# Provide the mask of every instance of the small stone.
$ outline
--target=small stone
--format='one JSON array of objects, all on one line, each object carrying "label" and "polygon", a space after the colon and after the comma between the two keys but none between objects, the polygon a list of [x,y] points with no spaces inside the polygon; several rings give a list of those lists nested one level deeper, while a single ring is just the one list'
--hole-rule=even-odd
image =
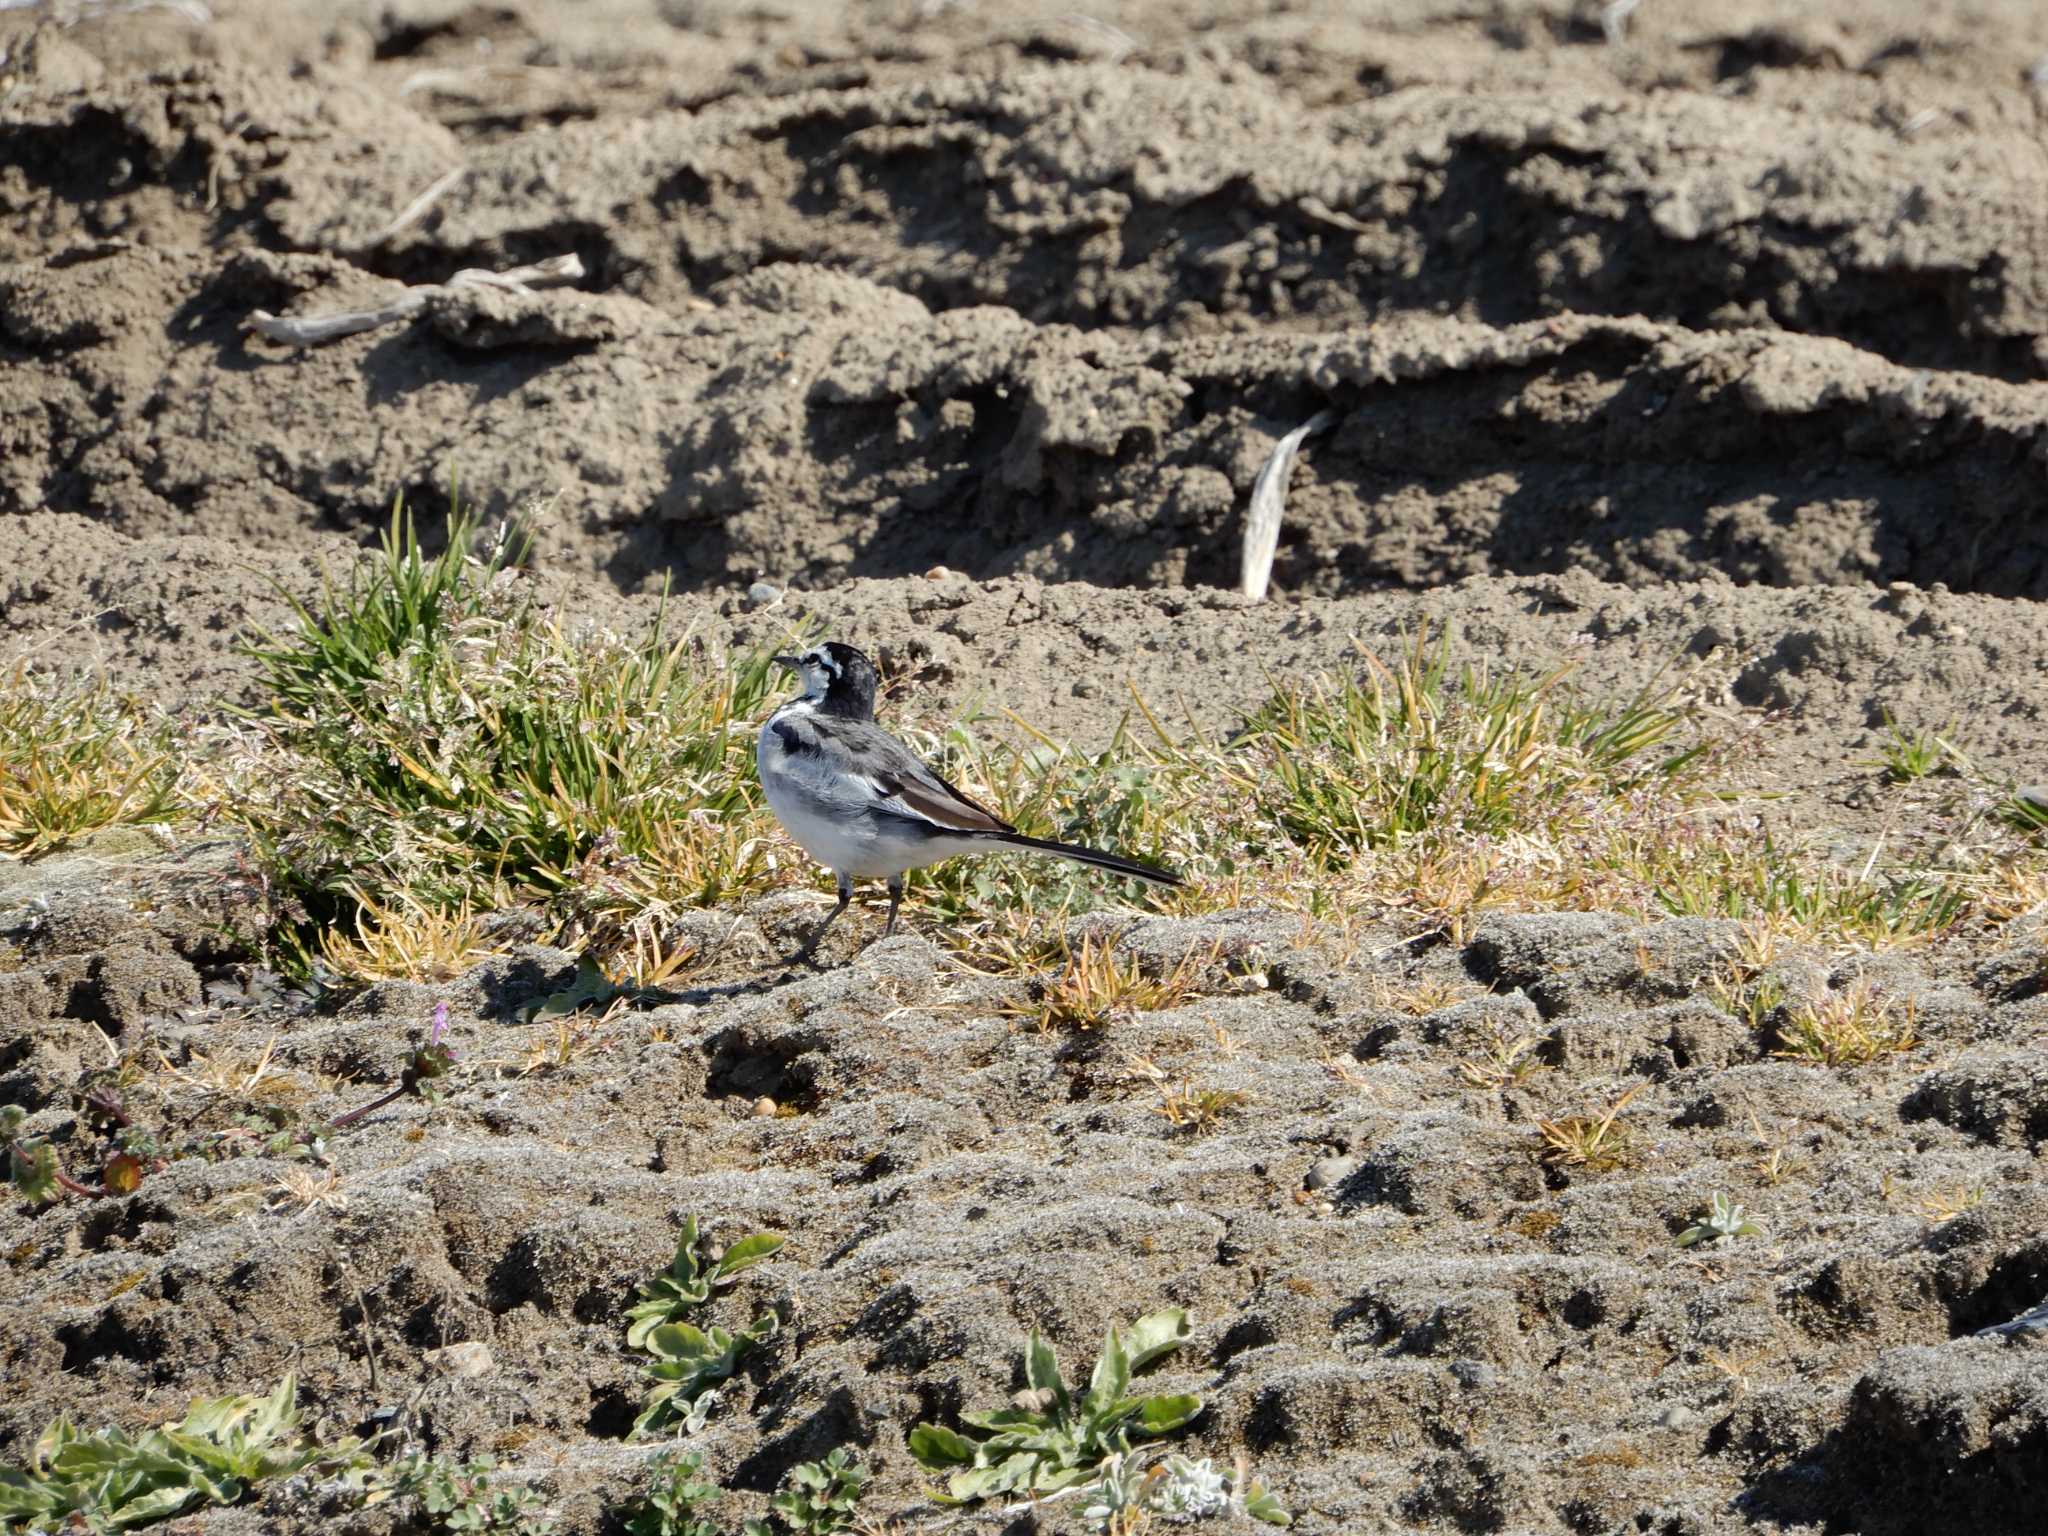
[{"label": "small stone", "polygon": [[1074,682],[1071,691],[1074,697],[1081,698],[1094,698],[1099,696],[1101,692],[1100,684],[1090,677],[1082,677]]},{"label": "small stone", "polygon": [[1486,1390],[1495,1387],[1500,1382],[1500,1371],[1489,1362],[1473,1359],[1459,1359],[1451,1364],[1450,1371],[1454,1379],[1467,1388],[1477,1390]]},{"label": "small stone", "polygon": [[928,580],[938,581],[947,579],[953,574],[948,568],[942,565],[935,565],[926,572],[924,577]]},{"label": "small stone", "polygon": [[772,606],[780,602],[783,596],[782,589],[769,582],[757,580],[750,585],[747,594],[747,600],[750,607],[758,609]]},{"label": "small stone", "polygon": [[481,1342],[471,1340],[424,1352],[424,1360],[434,1369],[458,1379],[474,1379],[488,1374],[494,1367],[494,1359],[488,1346]]},{"label": "small stone", "polygon": [[1340,1183],[1356,1171],[1359,1165],[1358,1158],[1347,1156],[1333,1156],[1320,1159],[1309,1168],[1304,1182],[1308,1189],[1321,1189]]},{"label": "small stone", "polygon": [[755,1102],[753,1109],[753,1115],[758,1118],[773,1118],[779,1114],[779,1106],[772,1097],[764,1096]]},{"label": "small stone", "polygon": [[1695,1411],[1682,1404],[1675,1403],[1666,1406],[1658,1415],[1654,1421],[1658,1427],[1676,1430],[1682,1430],[1690,1428],[1697,1424],[1699,1416]]}]

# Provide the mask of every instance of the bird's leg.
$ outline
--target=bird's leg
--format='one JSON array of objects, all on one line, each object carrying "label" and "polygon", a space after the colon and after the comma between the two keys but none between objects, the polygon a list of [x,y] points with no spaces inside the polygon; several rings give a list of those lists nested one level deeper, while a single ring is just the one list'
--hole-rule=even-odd
[{"label": "bird's leg", "polygon": [[813,953],[835,919],[847,909],[852,895],[852,880],[848,874],[835,871],[838,900],[832,912],[821,922],[808,939],[790,959],[801,959]]},{"label": "bird's leg", "polygon": [[889,878],[888,883],[890,902],[887,923],[885,928],[884,939],[888,938],[892,933],[904,892],[906,878],[900,873]]}]

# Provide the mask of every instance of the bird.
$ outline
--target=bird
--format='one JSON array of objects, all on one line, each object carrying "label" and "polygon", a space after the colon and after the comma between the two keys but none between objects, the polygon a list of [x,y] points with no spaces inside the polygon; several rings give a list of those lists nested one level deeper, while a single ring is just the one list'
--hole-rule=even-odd
[{"label": "bird", "polygon": [[775,709],[762,726],[757,743],[757,768],[767,803],[793,840],[836,876],[837,904],[793,958],[807,956],[850,902],[854,880],[886,877],[890,901],[884,939],[892,933],[903,897],[905,871],[957,856],[1016,849],[1046,854],[1160,886],[1179,887],[1182,877],[1168,870],[1093,848],[1025,835],[953,786],[874,722],[877,670],[863,651],[831,640],[797,655],[774,656],[772,662],[795,673],[802,692]]}]

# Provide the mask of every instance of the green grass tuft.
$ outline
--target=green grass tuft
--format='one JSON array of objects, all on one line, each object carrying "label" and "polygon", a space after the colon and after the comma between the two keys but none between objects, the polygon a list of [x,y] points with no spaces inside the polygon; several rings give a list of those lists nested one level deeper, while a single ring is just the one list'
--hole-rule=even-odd
[{"label": "green grass tuft", "polygon": [[246,829],[305,931],[341,929],[346,940],[390,944],[393,914],[480,912],[526,902],[543,908],[558,942],[630,948],[637,924],[674,906],[716,905],[769,886],[773,875],[751,762],[754,725],[774,691],[766,655],[726,662],[657,619],[637,637],[573,623],[536,602],[504,539],[475,554],[468,522],[451,521],[446,552],[429,560],[401,509],[378,555],[300,614],[294,631],[253,648],[270,695],[266,709],[246,715],[211,787],[218,805]]}]

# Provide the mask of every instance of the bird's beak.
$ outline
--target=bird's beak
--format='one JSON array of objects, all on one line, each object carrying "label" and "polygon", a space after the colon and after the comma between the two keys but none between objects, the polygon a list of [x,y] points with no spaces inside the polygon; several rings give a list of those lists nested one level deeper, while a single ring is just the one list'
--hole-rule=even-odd
[{"label": "bird's beak", "polygon": [[793,656],[775,656],[771,658],[773,664],[792,671],[798,669],[798,658]]}]

